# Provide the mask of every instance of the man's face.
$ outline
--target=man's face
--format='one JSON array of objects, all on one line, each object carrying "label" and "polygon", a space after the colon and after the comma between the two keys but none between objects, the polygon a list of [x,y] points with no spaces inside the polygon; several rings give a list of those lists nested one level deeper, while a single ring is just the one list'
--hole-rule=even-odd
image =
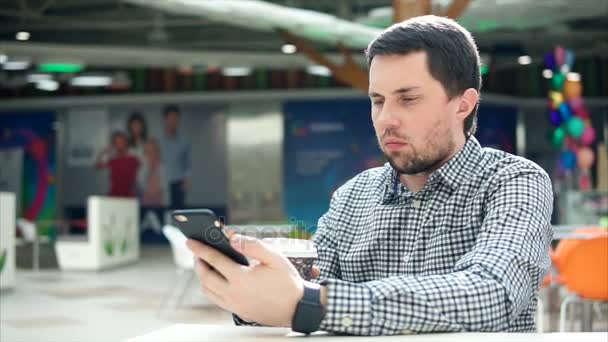
[{"label": "man's face", "polygon": [[179,121],[179,114],[175,112],[168,112],[165,117],[164,119],[165,125],[169,130],[173,132],[177,130],[178,125]]},{"label": "man's face", "polygon": [[379,55],[374,57],[370,66],[370,80],[369,93],[372,104],[372,120],[380,147],[394,169],[403,174],[414,174],[433,170],[450,157],[454,149],[456,134],[462,134],[462,120],[457,117],[459,97],[450,100],[440,82],[433,78],[428,69],[425,52],[414,52],[406,55]]}]

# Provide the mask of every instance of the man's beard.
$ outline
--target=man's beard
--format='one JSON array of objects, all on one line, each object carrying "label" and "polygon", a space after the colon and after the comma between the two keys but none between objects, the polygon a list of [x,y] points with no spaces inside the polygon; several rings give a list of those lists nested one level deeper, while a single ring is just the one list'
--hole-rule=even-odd
[{"label": "man's beard", "polygon": [[454,147],[454,143],[451,139],[441,146],[436,142],[427,142],[428,151],[433,151],[427,155],[421,155],[411,144],[406,147],[411,149],[409,156],[402,156],[402,150],[396,153],[384,152],[384,154],[392,168],[399,174],[413,175],[418,173],[431,171],[437,168],[450,154]]}]

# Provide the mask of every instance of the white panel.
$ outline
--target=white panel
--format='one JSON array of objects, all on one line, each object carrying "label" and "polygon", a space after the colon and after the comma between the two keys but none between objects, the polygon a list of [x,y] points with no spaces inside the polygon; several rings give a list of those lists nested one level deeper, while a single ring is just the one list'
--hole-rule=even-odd
[{"label": "white panel", "polygon": [[16,216],[15,207],[15,195],[12,193],[0,192],[0,260],[0,289],[11,288],[15,286],[15,271],[16,267],[15,256],[15,220]]},{"label": "white panel", "polygon": [[116,266],[132,263],[138,260],[140,255],[139,228],[139,203],[134,199],[94,196],[88,198],[87,211],[87,220],[88,240],[79,241],[65,240],[58,240],[55,246],[60,268],[64,270],[99,270]]},{"label": "white panel", "polygon": [[280,102],[258,103],[254,106],[248,105],[237,105],[231,106],[227,117],[228,167],[229,174],[228,181],[228,191],[229,195],[228,204],[231,219],[229,224],[245,224],[265,222],[280,222],[284,221],[282,206],[282,155],[283,133],[283,117],[280,111]]}]

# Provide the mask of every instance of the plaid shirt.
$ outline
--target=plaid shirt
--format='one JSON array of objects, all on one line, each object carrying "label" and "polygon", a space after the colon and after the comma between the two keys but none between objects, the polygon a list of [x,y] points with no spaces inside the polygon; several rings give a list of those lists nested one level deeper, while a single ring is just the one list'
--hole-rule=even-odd
[{"label": "plaid shirt", "polygon": [[472,136],[457,154],[430,176],[424,188],[414,194],[401,184],[397,175],[390,165],[365,171],[349,181],[334,193],[328,212],[320,218],[314,240],[319,256],[317,265],[321,271],[319,282],[327,287],[327,308],[320,329],[331,332],[361,335],[381,335],[420,332],[473,331],[533,331],[538,287],[550,264],[548,249],[553,235],[550,223],[553,197],[550,178],[541,168],[526,159],[488,148],[482,148]]}]

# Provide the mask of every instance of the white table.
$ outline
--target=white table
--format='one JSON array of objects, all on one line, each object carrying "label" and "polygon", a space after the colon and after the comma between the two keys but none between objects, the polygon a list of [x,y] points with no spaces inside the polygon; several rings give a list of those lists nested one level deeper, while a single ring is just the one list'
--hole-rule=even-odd
[{"label": "white table", "polygon": [[[232,342],[245,341],[291,341],[295,338],[306,338],[305,335],[292,332],[287,328],[241,327],[229,325],[181,324],[176,324],[166,328],[127,340],[130,342],[151,342],[155,341],[172,342],[179,342],[228,341]],[[405,335],[374,337],[373,341],[398,341],[402,342],[417,341],[429,342],[434,341],[468,342],[505,341],[528,342],[535,341],[546,341],[569,342],[575,341],[594,342],[608,342],[608,333],[603,332],[595,333],[547,333],[543,334],[531,333],[469,333]],[[334,342],[347,341],[362,341],[371,340],[371,337],[343,336],[335,336],[320,332],[310,336],[316,341],[330,341]]]}]

